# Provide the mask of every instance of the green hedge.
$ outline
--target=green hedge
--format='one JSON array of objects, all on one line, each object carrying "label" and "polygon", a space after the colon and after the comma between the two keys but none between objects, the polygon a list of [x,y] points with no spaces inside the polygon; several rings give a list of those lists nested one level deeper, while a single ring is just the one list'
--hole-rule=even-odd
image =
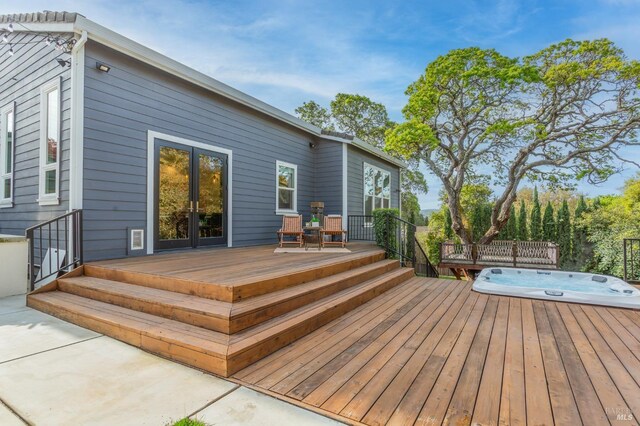
[{"label": "green hedge", "polygon": [[[380,209],[375,209],[372,213],[373,217],[374,235],[375,233],[376,244],[381,247],[384,247],[384,242],[386,241],[389,230],[387,226],[387,215],[399,216],[399,209],[395,208],[382,208]],[[395,232],[391,232],[389,239],[391,246],[395,247],[396,243],[396,237]]]}]

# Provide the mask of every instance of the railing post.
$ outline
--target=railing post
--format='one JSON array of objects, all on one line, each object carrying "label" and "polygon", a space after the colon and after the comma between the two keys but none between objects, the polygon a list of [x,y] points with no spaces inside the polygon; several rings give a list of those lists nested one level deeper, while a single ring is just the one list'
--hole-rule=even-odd
[{"label": "railing post", "polygon": [[83,265],[83,211],[81,210],[77,210],[78,226],[78,231],[77,235],[78,243],[78,253],[79,265]]},{"label": "railing post", "polygon": [[29,287],[30,291],[34,290],[35,277],[34,274],[34,266],[35,258],[33,229],[28,229],[26,233],[27,243],[28,241],[28,267]]},{"label": "railing post", "polygon": [[512,250],[513,266],[516,267],[517,265],[518,248],[518,244],[517,241],[514,240],[512,244]]},{"label": "railing post", "polygon": [[474,265],[477,263],[478,253],[478,248],[476,242],[472,243],[471,250],[472,261]]},{"label": "railing post", "polygon": [[623,240],[623,271],[624,281],[628,281],[627,261],[627,240],[625,237]]}]

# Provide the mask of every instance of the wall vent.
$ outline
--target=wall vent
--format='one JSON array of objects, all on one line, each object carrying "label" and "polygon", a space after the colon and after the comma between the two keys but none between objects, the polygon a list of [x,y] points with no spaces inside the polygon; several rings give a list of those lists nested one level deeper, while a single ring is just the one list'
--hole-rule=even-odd
[{"label": "wall vent", "polygon": [[144,250],[144,229],[130,229],[130,251]]}]

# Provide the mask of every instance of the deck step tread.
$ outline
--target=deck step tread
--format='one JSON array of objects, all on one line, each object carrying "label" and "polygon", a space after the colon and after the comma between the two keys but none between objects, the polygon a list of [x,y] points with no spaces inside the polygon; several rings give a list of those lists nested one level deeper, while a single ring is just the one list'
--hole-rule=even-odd
[{"label": "deck step tread", "polygon": [[93,277],[121,282],[144,287],[174,292],[227,302],[235,303],[290,288],[369,265],[384,261],[384,251],[376,249],[353,253],[342,258],[327,258],[308,263],[301,262],[299,258],[292,257],[291,261],[281,262],[274,266],[271,259],[267,264],[244,262],[224,268],[224,275],[203,266],[201,271],[188,264],[183,269],[166,270],[167,266],[160,265],[153,270],[146,264],[123,268],[117,264],[101,262],[84,265],[84,275]]},{"label": "deck step tread", "polygon": [[228,318],[231,310],[231,303],[170,291],[141,286],[89,276],[79,276],[81,277],[64,278],[59,280],[59,285],[64,291],[71,286],[75,286],[93,290],[112,295],[124,296],[133,299],[162,305],[166,305],[190,311],[221,318]]},{"label": "deck step tread", "polygon": [[398,279],[398,283],[403,282],[414,276],[414,269],[406,268],[398,268],[374,278],[324,298],[283,315],[277,317],[249,329],[230,336],[231,352],[240,352],[246,349],[254,343],[262,341],[268,336],[284,330],[298,322],[311,318],[330,307],[333,308],[344,302],[366,293],[375,288],[393,279]]},{"label": "deck step tread", "polygon": [[180,342],[184,346],[198,350],[203,350],[209,354],[221,357],[225,355],[227,351],[229,336],[223,333],[213,331],[172,320],[106,303],[59,291],[53,291],[29,296],[32,300],[36,300],[74,314],[95,319],[114,326],[138,332],[145,335],[153,336],[172,343]]},{"label": "deck step tread", "polygon": [[360,267],[323,278],[280,290],[233,303],[231,313],[232,317],[242,316],[260,309],[266,305],[271,305],[294,298],[312,291],[333,285],[347,279],[378,271],[382,274],[400,266],[398,260],[384,260],[382,261]]}]

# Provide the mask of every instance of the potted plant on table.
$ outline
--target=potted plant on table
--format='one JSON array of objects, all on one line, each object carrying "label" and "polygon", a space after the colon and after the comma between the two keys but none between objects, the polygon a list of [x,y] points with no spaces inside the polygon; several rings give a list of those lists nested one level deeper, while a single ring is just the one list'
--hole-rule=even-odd
[{"label": "potted plant on table", "polygon": [[318,218],[314,215],[313,215],[310,222],[311,223],[311,227],[318,227],[320,226],[320,222]]}]

